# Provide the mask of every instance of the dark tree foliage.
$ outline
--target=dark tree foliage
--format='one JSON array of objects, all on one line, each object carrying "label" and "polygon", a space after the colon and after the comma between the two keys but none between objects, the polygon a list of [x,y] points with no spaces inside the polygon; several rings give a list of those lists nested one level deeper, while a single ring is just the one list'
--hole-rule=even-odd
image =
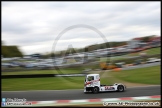
[{"label": "dark tree foliage", "polygon": [[23,55],[21,51],[19,50],[17,46],[3,46],[2,44],[1,49],[1,55],[3,55],[3,57],[23,57]]}]

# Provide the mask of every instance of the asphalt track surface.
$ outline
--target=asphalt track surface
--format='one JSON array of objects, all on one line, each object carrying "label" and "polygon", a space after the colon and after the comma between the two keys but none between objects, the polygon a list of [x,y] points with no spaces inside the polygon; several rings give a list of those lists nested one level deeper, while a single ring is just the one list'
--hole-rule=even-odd
[{"label": "asphalt track surface", "polygon": [[85,99],[89,99],[106,98],[112,98],[129,97],[146,96],[157,95],[161,95],[161,86],[150,86],[148,87],[140,87],[126,88],[128,89],[124,92],[109,92],[96,94],[88,93],[90,94],[85,94],[84,95],[83,90],[59,90],[39,91],[15,91],[8,92],[2,91],[2,98],[24,98],[28,100],[26,101],[40,101],[57,100],[68,100]]}]

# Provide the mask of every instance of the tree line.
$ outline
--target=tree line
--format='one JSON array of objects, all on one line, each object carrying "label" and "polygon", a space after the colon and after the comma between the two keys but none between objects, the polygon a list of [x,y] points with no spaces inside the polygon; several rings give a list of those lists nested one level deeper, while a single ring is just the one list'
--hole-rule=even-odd
[{"label": "tree line", "polygon": [[[114,47],[125,45],[127,45],[127,41],[122,41],[124,42],[108,42],[99,44],[95,44],[87,46],[83,48],[73,48],[73,46],[70,47],[66,50],[59,51],[55,52],[50,52],[52,53],[42,55],[41,57],[44,58],[55,57],[59,57],[67,55],[76,53],[89,52],[100,49],[102,49]],[[4,43],[5,42],[1,41],[2,45],[1,43],[1,55],[3,55],[3,57],[23,57],[23,53],[19,50],[18,46],[10,46],[4,45]],[[151,38],[155,36],[156,35],[153,35],[149,36],[139,37],[141,38],[141,42],[148,42]]]},{"label": "tree line", "polygon": [[[66,50],[59,51],[57,52],[53,52],[49,54],[44,55],[43,57],[47,58],[50,57],[54,57],[52,56],[56,57],[60,57],[62,56],[76,53],[89,52],[100,49],[102,49],[116,47],[124,45],[127,45],[128,41],[117,42],[113,41],[115,42],[108,42],[99,44],[95,44],[87,46],[83,48],[76,48],[70,47]],[[140,37],[140,41],[143,42],[149,42],[150,39],[156,36],[157,35],[152,35],[148,36]]]},{"label": "tree line", "polygon": [[18,46],[13,45],[15,46],[10,46],[4,45],[4,43],[5,42],[1,41],[2,45],[1,43],[1,55],[3,55],[3,57],[23,57],[23,55],[21,51],[19,50]]}]

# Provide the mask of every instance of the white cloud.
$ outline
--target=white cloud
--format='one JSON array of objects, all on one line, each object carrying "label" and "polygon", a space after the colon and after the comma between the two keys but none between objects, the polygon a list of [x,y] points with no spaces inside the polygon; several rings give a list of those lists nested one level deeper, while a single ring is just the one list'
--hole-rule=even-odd
[{"label": "white cloud", "polygon": [[[54,41],[61,31],[62,32],[65,28],[73,25],[80,24],[85,24],[94,27],[100,31],[104,34],[108,41],[124,41],[136,37],[150,35],[160,35],[160,25],[161,21],[160,12],[160,2],[6,2],[2,1],[2,39],[6,44],[11,45],[18,45],[25,54],[29,54],[38,52],[42,53],[51,51]],[[69,31],[61,37],[58,44],[57,49],[58,50],[66,49],[68,45],[72,44],[74,46],[79,48],[84,47],[91,44],[98,43],[102,43],[103,40],[96,32],[86,28],[80,28],[74,29]]]}]

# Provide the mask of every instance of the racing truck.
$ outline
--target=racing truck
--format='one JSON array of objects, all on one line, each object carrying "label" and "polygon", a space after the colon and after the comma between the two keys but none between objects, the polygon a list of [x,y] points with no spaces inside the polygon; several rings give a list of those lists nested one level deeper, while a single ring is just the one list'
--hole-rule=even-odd
[{"label": "racing truck", "polygon": [[86,93],[90,92],[95,94],[101,92],[115,91],[120,92],[124,92],[126,90],[126,86],[121,83],[116,83],[112,85],[100,85],[100,75],[98,74],[89,74],[87,75],[86,75],[84,83],[84,93]]}]

